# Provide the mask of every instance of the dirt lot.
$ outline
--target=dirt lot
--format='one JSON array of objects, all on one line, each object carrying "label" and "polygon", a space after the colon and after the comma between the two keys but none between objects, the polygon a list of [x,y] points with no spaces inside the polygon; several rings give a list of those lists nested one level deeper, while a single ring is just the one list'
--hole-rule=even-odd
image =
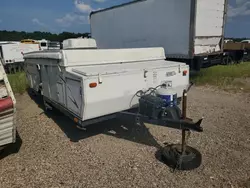
[{"label": "dirt lot", "polygon": [[158,147],[164,143],[176,143],[180,141],[181,136],[179,131],[166,128],[149,125],[142,127],[131,124],[122,124],[118,121],[111,121],[92,126],[86,131],[82,132],[76,129],[71,121],[58,112],[44,114],[39,102],[32,100],[28,94],[17,96],[18,106],[18,137],[17,144],[7,148],[1,156],[0,165],[0,188],[17,187],[114,187],[169,187],[233,187],[250,187],[250,94],[231,94],[206,88],[192,88],[189,95],[189,114],[195,118],[205,117],[203,125],[204,133],[193,133],[189,141],[190,145],[198,149],[203,155],[203,163],[198,169],[188,172],[178,172],[172,173],[168,167],[156,159],[155,155]]}]

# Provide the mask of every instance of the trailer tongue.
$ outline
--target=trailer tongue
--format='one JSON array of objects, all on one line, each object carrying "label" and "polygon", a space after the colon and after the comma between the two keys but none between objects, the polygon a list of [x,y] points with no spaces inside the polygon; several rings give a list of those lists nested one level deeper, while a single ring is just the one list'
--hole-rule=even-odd
[{"label": "trailer tongue", "polygon": [[[166,99],[165,95],[157,95],[157,90],[152,91],[148,94],[143,94],[139,100],[139,108],[138,112],[134,113],[130,112],[122,112],[119,114],[119,118],[123,118],[125,120],[132,117],[139,125],[145,123],[177,129],[182,130],[182,140],[181,144],[176,144],[168,145],[162,148],[161,149],[161,153],[162,159],[166,164],[174,169],[183,170],[191,170],[200,166],[201,162],[201,156],[200,152],[186,144],[186,133],[188,132],[190,136],[190,131],[203,132],[201,125],[203,118],[195,122],[191,119],[186,116],[187,106],[187,93],[191,86],[188,89],[183,91],[183,96],[182,113],[178,106],[172,104],[174,101]],[[165,84],[160,87],[167,89]]]}]

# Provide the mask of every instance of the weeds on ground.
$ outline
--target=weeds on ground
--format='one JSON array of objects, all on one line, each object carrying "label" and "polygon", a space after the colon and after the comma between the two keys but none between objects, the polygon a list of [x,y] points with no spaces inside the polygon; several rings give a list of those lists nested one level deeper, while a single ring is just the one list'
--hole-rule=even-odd
[{"label": "weeds on ground", "polygon": [[28,86],[26,76],[24,72],[20,72],[13,74],[9,74],[8,77],[10,84],[14,93],[16,93],[23,94],[26,90]]},{"label": "weeds on ground", "polygon": [[214,66],[206,69],[202,69],[197,75],[189,77],[196,85],[209,85],[216,86],[223,89],[230,90],[234,90],[242,89],[240,90],[250,91],[250,63],[241,63],[243,64],[229,65],[226,66],[222,65]]}]

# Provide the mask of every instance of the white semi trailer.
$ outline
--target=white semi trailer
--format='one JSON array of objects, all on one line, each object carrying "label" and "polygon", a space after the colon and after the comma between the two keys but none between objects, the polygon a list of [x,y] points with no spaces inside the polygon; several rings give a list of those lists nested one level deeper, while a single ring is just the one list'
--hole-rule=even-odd
[{"label": "white semi trailer", "polygon": [[211,64],[216,64],[221,62],[223,54],[224,32],[227,9],[227,0],[136,0],[131,2],[90,13],[91,33],[91,37],[96,40],[98,48],[102,49],[119,48],[131,48],[154,47],[164,47],[166,58],[170,60],[175,60],[184,62],[190,65],[191,69],[199,70],[202,65]]}]

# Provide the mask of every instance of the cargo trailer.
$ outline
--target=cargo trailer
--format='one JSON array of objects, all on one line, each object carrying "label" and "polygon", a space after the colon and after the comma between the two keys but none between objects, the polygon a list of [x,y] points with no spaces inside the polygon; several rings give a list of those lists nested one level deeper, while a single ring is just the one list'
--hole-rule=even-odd
[{"label": "cargo trailer", "polygon": [[96,40],[98,48],[102,49],[123,48],[163,47],[165,51],[165,55],[168,60],[176,60],[184,62],[190,65],[191,69],[199,70],[203,65],[220,63],[222,59],[225,22],[227,10],[227,0],[141,0],[137,0],[131,2],[90,13],[91,33],[91,37]]},{"label": "cargo trailer", "polygon": [[138,105],[138,98],[136,94],[139,91],[145,91],[150,88],[154,88],[162,84],[164,84],[176,91],[176,98],[181,98],[183,90],[189,86],[189,66],[184,63],[169,61],[165,61],[165,53],[163,48],[147,48],[125,49],[96,49],[96,43],[94,39],[70,39],[63,41],[63,50],[55,50],[35,52],[28,53],[24,55],[25,61],[24,69],[26,73],[29,86],[36,93],[40,93],[43,97],[46,108],[50,109],[54,106],[70,117],[80,125],[84,126],[94,122],[102,121],[104,119],[113,117],[115,113],[133,108]]}]

